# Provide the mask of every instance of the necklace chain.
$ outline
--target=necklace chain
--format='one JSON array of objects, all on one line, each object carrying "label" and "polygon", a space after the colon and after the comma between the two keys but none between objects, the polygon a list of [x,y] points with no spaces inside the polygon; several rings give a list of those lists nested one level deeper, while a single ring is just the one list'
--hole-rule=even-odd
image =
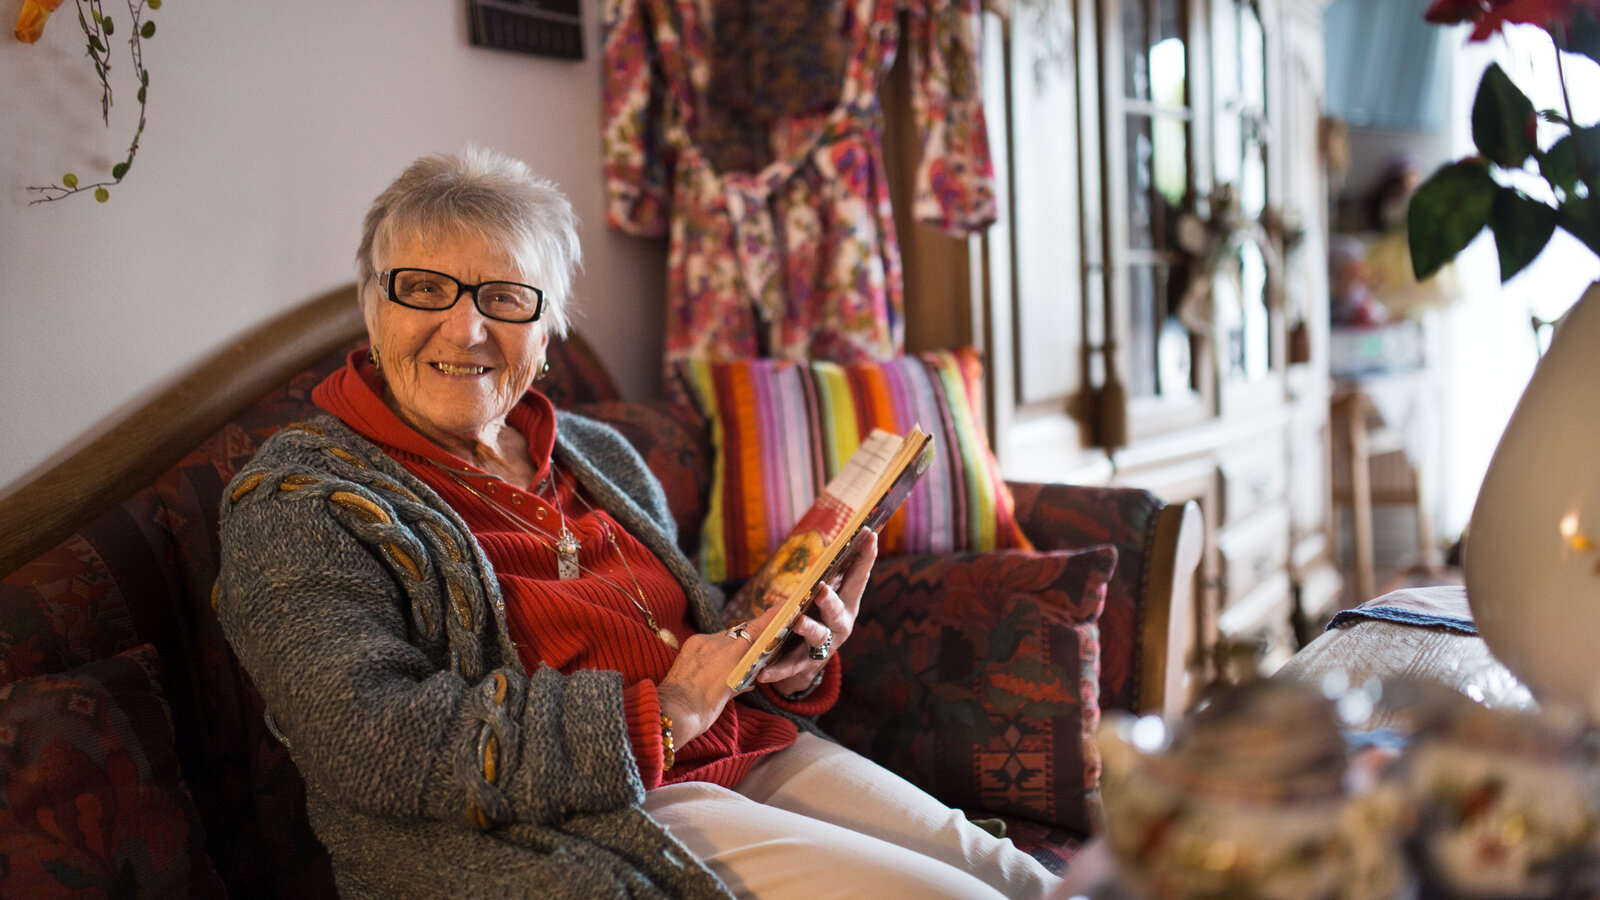
[{"label": "necklace chain", "polygon": [[[569,579],[564,573],[569,564],[574,571],[585,573],[617,590],[632,603],[643,617],[645,625],[664,643],[677,650],[680,642],[673,633],[659,624],[646,602],[642,586],[608,523],[602,522],[601,526],[611,546],[632,580],[637,596],[609,577],[581,563],[577,557],[578,541],[566,527],[566,521],[559,500],[559,487],[552,494],[552,504],[562,519],[562,535],[558,537],[481,492],[463,477],[463,473],[428,458],[429,463],[448,474],[456,483],[483,502],[509,522],[555,551],[558,559],[558,572],[565,581]],[[572,491],[591,513],[597,511],[578,491],[578,485],[568,475]],[[555,480],[555,466],[552,458],[552,485]],[[570,542],[570,550],[563,550]]]}]

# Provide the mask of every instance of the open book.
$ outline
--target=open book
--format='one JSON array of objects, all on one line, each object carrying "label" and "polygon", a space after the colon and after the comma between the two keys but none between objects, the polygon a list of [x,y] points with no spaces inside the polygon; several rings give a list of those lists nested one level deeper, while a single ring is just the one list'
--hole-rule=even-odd
[{"label": "open book", "polygon": [[904,438],[876,428],[827,485],[782,542],[740,592],[740,601],[731,605],[727,615],[734,621],[753,618],[777,605],[782,610],[758,636],[730,674],[727,683],[734,691],[750,687],[759,671],[781,651],[794,621],[808,610],[819,585],[836,578],[849,567],[857,537],[866,527],[878,531],[902,503],[931,463],[934,452],[932,437],[915,425]]}]

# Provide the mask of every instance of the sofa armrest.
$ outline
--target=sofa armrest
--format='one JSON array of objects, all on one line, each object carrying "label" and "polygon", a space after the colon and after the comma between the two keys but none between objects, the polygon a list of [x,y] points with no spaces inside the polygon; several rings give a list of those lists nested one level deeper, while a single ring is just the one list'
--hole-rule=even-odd
[{"label": "sofa armrest", "polygon": [[1193,577],[1203,549],[1203,525],[1197,503],[1168,504],[1147,490],[1125,487],[1010,482],[1020,526],[1038,550],[1065,549],[1109,542],[1118,548],[1118,564],[1107,589],[1106,606],[1101,618],[1101,708],[1160,713],[1171,718],[1181,714],[1193,691],[1191,664],[1198,642],[1198,606]]}]

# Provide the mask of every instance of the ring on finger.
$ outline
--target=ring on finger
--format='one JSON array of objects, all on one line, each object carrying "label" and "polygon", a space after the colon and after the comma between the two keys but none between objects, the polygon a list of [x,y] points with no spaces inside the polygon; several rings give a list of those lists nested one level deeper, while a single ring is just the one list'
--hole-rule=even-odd
[{"label": "ring on finger", "polygon": [[822,644],[812,647],[810,653],[810,657],[815,660],[827,660],[832,653],[833,633],[830,629]]},{"label": "ring on finger", "polygon": [[755,639],[748,633],[747,623],[741,622],[728,629],[725,634],[731,638],[737,639],[741,638],[753,644]]}]

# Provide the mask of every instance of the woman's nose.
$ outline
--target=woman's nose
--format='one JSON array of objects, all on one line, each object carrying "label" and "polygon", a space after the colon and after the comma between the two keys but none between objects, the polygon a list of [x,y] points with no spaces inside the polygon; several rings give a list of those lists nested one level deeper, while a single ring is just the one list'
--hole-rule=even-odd
[{"label": "woman's nose", "polygon": [[472,296],[464,292],[454,306],[442,313],[447,318],[440,328],[447,338],[462,346],[472,346],[482,342],[487,334],[487,319],[477,310]]}]

